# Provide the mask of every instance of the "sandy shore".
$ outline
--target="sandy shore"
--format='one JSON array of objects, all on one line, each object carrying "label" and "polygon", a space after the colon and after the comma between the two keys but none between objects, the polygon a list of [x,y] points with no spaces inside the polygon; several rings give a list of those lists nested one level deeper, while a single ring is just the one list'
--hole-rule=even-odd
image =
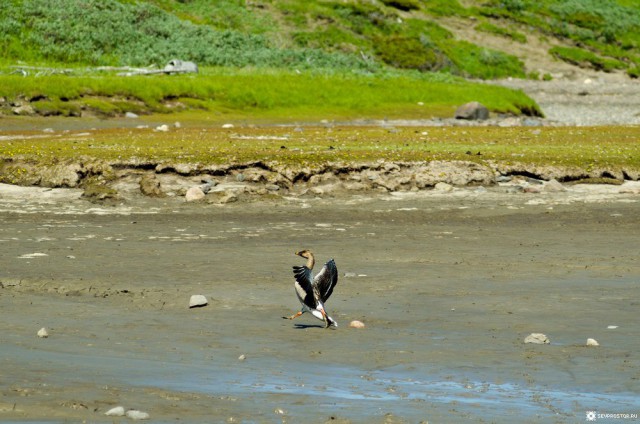
[{"label": "sandy shore", "polygon": [[[495,188],[334,199],[313,199],[221,205],[186,204],[176,199],[135,199],[125,205],[99,207],[80,198],[80,190],[29,191],[2,185],[0,200],[0,303],[4,325],[0,337],[0,422],[129,422],[127,418],[106,417],[103,413],[116,406],[148,412],[151,422],[381,422],[584,422],[586,412],[640,414],[637,304],[640,269],[637,262],[638,195],[617,193],[612,186],[575,186],[565,193],[508,194]],[[292,285],[291,266],[301,262],[292,252],[303,247],[314,249],[320,261],[335,257],[341,280],[327,306],[340,327],[326,330],[308,313],[294,322],[280,318],[299,309]],[[550,345],[527,345],[522,340],[533,331],[547,334]],[[207,295],[210,305],[196,309],[187,308],[191,294]],[[349,329],[350,320],[364,321],[366,329]],[[48,328],[49,338],[35,336],[42,326]],[[587,338],[597,339],[600,347],[585,347]]]}]

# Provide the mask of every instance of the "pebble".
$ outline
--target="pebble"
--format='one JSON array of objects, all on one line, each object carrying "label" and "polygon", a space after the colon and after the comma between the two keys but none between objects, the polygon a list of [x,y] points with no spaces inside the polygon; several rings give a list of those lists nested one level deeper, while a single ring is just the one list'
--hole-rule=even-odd
[{"label": "pebble", "polygon": [[125,115],[125,117],[131,119],[135,119],[139,117],[138,115],[132,112],[126,112]]},{"label": "pebble", "polygon": [[190,299],[189,306],[189,308],[201,307],[205,306],[209,303],[208,302],[206,297],[202,295],[192,295]]},{"label": "pebble", "polygon": [[588,346],[599,346],[599,344],[596,340],[592,338],[588,338],[586,344]]},{"label": "pebble", "polygon": [[619,327],[616,325],[610,325],[606,328],[609,329],[616,329]]},{"label": "pebble", "polygon": [[238,358],[239,361],[244,361],[246,359],[246,355],[245,354],[241,354]]},{"label": "pebble", "polygon": [[37,336],[41,338],[47,338],[48,336],[48,332],[45,327],[43,327],[37,332]]},{"label": "pebble", "polygon": [[550,342],[549,338],[545,335],[541,333],[532,333],[529,335],[524,339],[524,343],[543,344],[549,344]]},{"label": "pebble", "polygon": [[150,416],[148,413],[137,410],[130,410],[126,412],[126,416],[131,419],[136,420],[146,420],[150,418]]},{"label": "pebble", "polygon": [[354,320],[350,322],[349,327],[354,328],[360,329],[365,328],[365,324],[363,322],[356,320]]},{"label": "pebble", "polygon": [[191,202],[200,200],[204,198],[205,196],[205,192],[199,187],[192,187],[187,190],[187,191],[185,195],[185,199],[187,202]]},{"label": "pebble", "polygon": [[437,182],[434,188],[438,191],[443,192],[450,192],[454,190],[453,186],[447,183],[443,182]]},{"label": "pebble", "polygon": [[222,127],[223,129],[227,129],[234,128],[234,125],[229,123],[227,124],[223,124]]},{"label": "pebble", "polygon": [[169,126],[165,124],[164,124],[155,128],[156,131],[163,132],[168,132],[169,130]]},{"label": "pebble", "polygon": [[543,188],[545,192],[562,192],[566,191],[566,188],[559,182],[556,179],[552,179],[544,184]]},{"label": "pebble", "polygon": [[120,406],[118,406],[111,409],[104,414],[107,416],[125,416],[125,412],[124,407]]}]

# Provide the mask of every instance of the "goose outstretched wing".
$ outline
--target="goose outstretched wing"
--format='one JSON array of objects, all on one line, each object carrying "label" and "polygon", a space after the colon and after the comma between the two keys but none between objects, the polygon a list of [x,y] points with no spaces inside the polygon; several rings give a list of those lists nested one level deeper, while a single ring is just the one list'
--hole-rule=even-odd
[{"label": "goose outstretched wing", "polygon": [[300,299],[302,299],[305,304],[310,307],[315,307],[315,301],[313,285],[312,274],[311,270],[306,266],[293,266],[293,271],[295,278],[295,288],[298,295]]},{"label": "goose outstretched wing", "polygon": [[317,288],[320,298],[323,303],[326,302],[331,295],[338,281],[338,273],[335,261],[332,259],[327,262],[318,274],[314,277],[313,283]]}]

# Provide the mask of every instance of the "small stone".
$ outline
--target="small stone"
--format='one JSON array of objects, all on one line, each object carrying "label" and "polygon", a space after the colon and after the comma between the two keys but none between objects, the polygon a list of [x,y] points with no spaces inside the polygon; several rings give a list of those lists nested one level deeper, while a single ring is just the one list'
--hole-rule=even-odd
[{"label": "small stone", "polygon": [[125,114],[125,118],[134,119],[138,118],[139,116],[136,114],[132,112],[126,112]]},{"label": "small stone", "polygon": [[187,191],[185,195],[185,199],[187,202],[191,202],[201,200],[205,197],[205,194],[201,187],[192,187],[187,190]]},{"label": "small stone", "polygon": [[222,127],[223,129],[227,129],[234,128],[234,125],[229,123],[225,124],[223,124]]},{"label": "small stone", "polygon": [[284,415],[285,413],[285,412],[282,408],[279,408],[275,409],[274,413],[280,415]]},{"label": "small stone", "polygon": [[245,178],[244,174],[240,173],[239,172],[236,176],[236,181],[241,182],[242,182],[246,179]]},{"label": "small stone", "polygon": [[549,338],[545,335],[541,333],[532,333],[524,339],[524,343],[541,344],[549,344],[550,342]]},{"label": "small stone", "polygon": [[350,322],[349,327],[354,328],[360,329],[365,328],[365,324],[363,322],[356,320],[354,320]]},{"label": "small stone", "polygon": [[207,305],[208,303],[207,299],[205,296],[201,295],[192,295],[190,299],[189,306],[189,308],[203,307]]},{"label": "small stone", "polygon": [[616,325],[610,325],[606,328],[609,329],[616,329],[619,327]]},{"label": "small stone", "polygon": [[126,412],[126,416],[131,419],[136,420],[146,420],[150,418],[150,416],[148,413],[137,410],[130,410]]},{"label": "small stone", "polygon": [[566,191],[566,188],[559,182],[555,179],[552,179],[544,184],[543,189],[546,192],[562,192]]},{"label": "small stone", "polygon": [[596,340],[592,338],[588,338],[586,344],[586,346],[599,346],[599,344]]},{"label": "small stone", "polygon": [[164,124],[155,128],[156,131],[161,132],[168,132],[169,130],[169,126],[165,124]]},{"label": "small stone", "polygon": [[104,414],[107,416],[125,416],[125,412],[124,407],[120,406],[118,406],[111,409]]},{"label": "small stone", "polygon": [[244,361],[246,359],[246,355],[245,354],[241,354],[238,358],[239,361]]},{"label": "small stone", "polygon": [[179,122],[175,122],[174,125],[175,128],[181,128],[181,123]]},{"label": "small stone", "polygon": [[226,204],[238,201],[238,197],[236,194],[232,193],[228,193],[220,199],[220,203],[222,204]]},{"label": "small stone", "polygon": [[12,111],[15,115],[31,115],[35,114],[35,110],[32,106],[27,104],[28,105],[21,105],[13,108]]},{"label": "small stone", "polygon": [[205,194],[209,193],[211,190],[215,185],[215,183],[213,182],[208,182],[199,186],[200,188],[203,192]]},{"label": "small stone", "polygon": [[48,336],[48,332],[45,327],[43,327],[37,332],[37,336],[40,338],[47,338]]},{"label": "small stone", "polygon": [[436,182],[435,188],[437,191],[444,192],[449,192],[453,191],[453,186],[452,186],[449,184],[442,182],[438,182],[437,184]]}]

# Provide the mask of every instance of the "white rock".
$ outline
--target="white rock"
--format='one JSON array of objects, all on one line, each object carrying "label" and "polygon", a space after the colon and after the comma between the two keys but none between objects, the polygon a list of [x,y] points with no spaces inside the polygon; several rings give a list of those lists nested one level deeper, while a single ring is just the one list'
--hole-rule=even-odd
[{"label": "white rock", "polygon": [[562,184],[555,179],[552,179],[544,184],[543,187],[543,191],[548,192],[563,192],[567,190]]},{"label": "white rock", "polygon": [[350,322],[349,327],[354,328],[360,329],[365,328],[365,324],[363,322],[356,320],[354,320]]},{"label": "white rock", "polygon": [[246,355],[245,354],[241,354],[238,358],[239,361],[244,361],[246,359]]},{"label": "white rock", "polygon": [[132,112],[126,112],[125,115],[125,117],[131,119],[135,119],[139,117],[138,115]]},{"label": "white rock", "polygon": [[163,132],[168,132],[169,130],[169,126],[165,124],[164,124],[155,128],[156,131]]},{"label": "white rock", "polygon": [[150,418],[150,416],[148,413],[137,410],[130,410],[126,412],[126,416],[134,420],[146,420]]},{"label": "white rock", "polygon": [[175,128],[181,128],[181,123],[179,122],[175,122],[174,125]]},{"label": "white rock", "polygon": [[449,192],[453,191],[453,186],[452,186],[449,184],[443,182],[439,182],[437,183],[436,183],[434,188],[438,191],[443,192]]},{"label": "white rock", "polygon": [[104,414],[107,416],[125,416],[125,412],[124,407],[120,406],[118,406],[111,409]]},{"label": "white rock", "polygon": [[202,188],[195,186],[197,187],[192,187],[188,189],[185,195],[185,199],[187,202],[191,202],[200,200],[204,198],[205,194]]},{"label": "white rock", "polygon": [[550,342],[549,338],[545,335],[541,333],[532,333],[529,335],[524,339],[524,343],[543,344],[549,344]]},{"label": "white rock", "polygon": [[588,338],[586,344],[588,346],[599,346],[599,344],[596,340],[592,338]]},{"label": "white rock", "polygon": [[206,297],[202,295],[192,295],[190,299],[189,306],[189,308],[200,307],[207,306],[208,302]]},{"label": "white rock", "polygon": [[616,325],[610,325],[606,328],[609,329],[616,329],[619,327]]},{"label": "white rock", "polygon": [[48,337],[48,333],[46,329],[46,328],[43,327],[37,332],[37,336],[41,338],[46,338]]},{"label": "white rock", "polygon": [[228,124],[230,123],[222,125],[223,130],[224,129],[227,129],[234,128],[234,125],[232,124]]}]

